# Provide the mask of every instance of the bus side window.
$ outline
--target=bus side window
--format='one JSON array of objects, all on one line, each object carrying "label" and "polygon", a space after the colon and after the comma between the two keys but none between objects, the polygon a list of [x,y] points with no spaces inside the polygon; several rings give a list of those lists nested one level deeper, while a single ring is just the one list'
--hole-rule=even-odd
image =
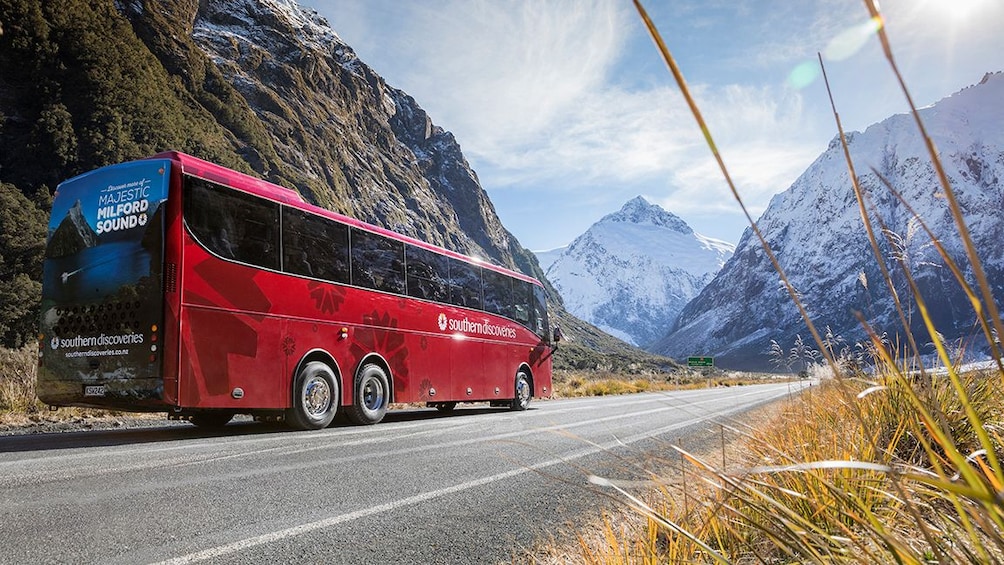
[{"label": "bus side window", "polygon": [[481,280],[481,267],[469,264],[450,258],[450,304],[477,309],[482,309]]},{"label": "bus side window", "polygon": [[407,294],[412,297],[445,303],[449,301],[449,290],[448,286],[449,274],[449,262],[447,257],[412,245],[407,245],[406,252]]},{"label": "bus side window", "polygon": [[348,226],[335,221],[300,210],[283,207],[283,268],[287,272],[340,283],[349,283],[348,254]]},{"label": "bus side window", "polygon": [[532,303],[531,329],[537,335],[550,342],[547,308],[545,292],[542,288],[536,285],[532,285],[533,298]]},{"label": "bus side window", "polygon": [[405,285],[404,260],[404,243],[368,231],[352,228],[350,244],[351,254],[351,280],[353,285],[404,295]]},{"label": "bus side window", "polygon": [[186,177],[184,213],[186,223],[195,237],[212,252],[221,257],[272,269],[278,269],[278,252],[277,245],[278,205],[258,197],[223,187],[202,179]]},{"label": "bus side window", "polygon": [[489,269],[483,269],[483,277],[484,309],[489,312],[503,316],[512,318],[513,300],[512,279],[507,275],[493,271]]},{"label": "bus side window", "polygon": [[532,284],[521,280],[513,280],[514,298],[513,307],[514,319],[522,325],[526,327],[530,327],[530,311],[532,295]]}]

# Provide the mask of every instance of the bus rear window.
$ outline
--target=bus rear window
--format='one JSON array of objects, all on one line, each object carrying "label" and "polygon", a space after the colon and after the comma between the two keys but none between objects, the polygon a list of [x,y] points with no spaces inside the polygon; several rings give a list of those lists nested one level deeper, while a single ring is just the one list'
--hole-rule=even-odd
[{"label": "bus rear window", "polygon": [[278,245],[279,205],[245,193],[224,188],[202,179],[185,177],[184,209],[185,221],[194,237],[213,253],[221,257],[270,269],[279,269]]}]

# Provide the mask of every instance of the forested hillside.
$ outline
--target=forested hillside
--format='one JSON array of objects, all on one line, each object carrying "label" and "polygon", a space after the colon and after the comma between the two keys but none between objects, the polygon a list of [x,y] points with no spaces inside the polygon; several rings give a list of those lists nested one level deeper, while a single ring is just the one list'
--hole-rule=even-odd
[{"label": "forested hillside", "polygon": [[[435,124],[412,97],[392,87],[353,54],[321,17],[290,4],[250,0],[129,2],[69,0],[0,0],[0,263],[0,334],[3,346],[16,347],[34,336],[43,238],[49,197],[59,181],[107,164],[144,157],[168,149],[179,150],[298,190],[307,200],[348,215],[543,278],[535,258],[504,228],[452,135]],[[579,342],[619,356],[631,356],[631,348],[590,328]],[[561,319],[560,299],[552,290],[551,297]]]}]

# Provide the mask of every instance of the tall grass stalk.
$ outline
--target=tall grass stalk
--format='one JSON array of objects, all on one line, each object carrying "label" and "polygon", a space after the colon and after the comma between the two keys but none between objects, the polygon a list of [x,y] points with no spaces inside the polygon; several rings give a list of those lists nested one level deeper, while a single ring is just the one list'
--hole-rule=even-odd
[{"label": "tall grass stalk", "polygon": [[[978,318],[990,319],[999,336],[1004,336],[1004,326],[987,278],[953,188],[948,178],[934,143],[928,133],[896,62],[885,26],[881,24],[877,31],[884,55],[906,99],[937,175],[949,206],[949,210],[961,238],[976,279],[983,295],[983,303],[974,304]],[[876,0],[863,0],[871,17],[878,22],[884,22]],[[995,355],[999,358],[1001,353],[995,349]]]},{"label": "tall grass stalk", "polygon": [[[894,378],[877,387],[854,379],[829,380],[808,395],[788,401],[768,423],[753,428],[729,428],[743,437],[733,456],[746,458],[729,466],[743,469],[730,472],[678,447],[689,467],[685,493],[675,471],[654,476],[649,493],[634,493],[614,479],[593,479],[594,483],[615,487],[648,521],[630,533],[607,527],[602,542],[592,544],[584,558],[592,563],[719,562],[991,563],[1004,561],[1002,514],[991,474],[982,455],[978,436],[952,384],[936,378],[929,393],[944,410],[939,416],[959,451],[971,454],[966,463],[975,472],[976,482],[970,482],[954,464],[929,427],[928,416],[916,408],[914,382]],[[982,373],[962,377],[969,403],[978,407],[986,421],[1001,422],[1002,410],[997,401],[1003,391],[1000,380]],[[672,456],[651,464],[654,468],[675,469]],[[844,400],[855,398],[854,407]]]},{"label": "tall grass stalk", "polygon": [[[933,233],[924,229],[968,296],[997,364],[997,371],[962,373],[934,324],[906,260],[896,261],[910,288],[910,296],[943,368],[936,372],[921,363],[920,350],[884,259],[869,211],[868,197],[861,189],[835,105],[829,96],[863,225],[903,323],[905,344],[884,339],[857,314],[871,341],[875,371],[870,378],[847,378],[813,325],[792,286],[746,208],[679,69],[639,0],[634,4],[682,92],[732,192],[835,376],[806,398],[796,398],[775,423],[743,432],[746,471],[730,473],[676,447],[690,467],[686,496],[680,497],[667,473],[660,473],[654,503],[606,478],[594,481],[617,490],[648,519],[647,527],[628,542],[608,527],[606,537],[617,549],[615,555],[591,552],[589,562],[658,561],[792,562],[1004,563],[1004,445],[1000,433],[1004,411],[999,400],[1004,389],[1004,365],[993,335],[1004,336],[1004,328],[988,282],[947,175],[896,64],[876,1],[864,0],[886,58],[905,95],[936,172],[980,292],[977,296]],[[890,232],[875,213],[882,234]]]},{"label": "tall grass stalk", "polygon": [[[775,270],[778,274],[788,293],[799,310],[800,314],[817,344],[822,344],[823,340],[811,320],[804,305],[800,299],[796,290],[778,261],[772,249],[752,217],[732,179],[728,169],[698,106],[692,95],[680,69],[657,29],[639,0],[632,0],[638,12],[672,74],[708,145],[731,192]],[[834,358],[824,351],[824,355],[834,372],[839,371]]]}]

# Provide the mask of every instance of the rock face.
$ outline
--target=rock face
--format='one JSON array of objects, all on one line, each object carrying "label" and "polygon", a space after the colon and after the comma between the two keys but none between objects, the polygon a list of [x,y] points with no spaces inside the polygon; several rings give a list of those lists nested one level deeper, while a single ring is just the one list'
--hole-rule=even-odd
[{"label": "rock face", "polygon": [[[533,259],[503,226],[451,133],[435,125],[413,98],[389,85],[354,53],[321,17],[289,0],[223,0],[211,2],[164,2],[175,25],[164,27],[161,13],[154,13],[138,2],[121,3],[119,8],[168,69],[175,68],[194,91],[224,87],[210,83],[221,78],[250,110],[257,122],[246,127],[264,128],[269,134],[260,142],[238,143],[238,151],[256,172],[276,182],[298,189],[308,200],[381,226],[524,271],[534,271]],[[220,77],[205,76],[201,85],[185,69],[192,58],[208,58]],[[175,39],[178,30],[192,42]]]},{"label": "rock face", "polygon": [[[827,327],[850,342],[865,339],[857,312],[879,333],[903,344],[904,329],[869,244],[839,140],[835,141],[786,191],[774,197],[757,223],[808,309],[812,321],[821,332]],[[906,282],[903,266],[907,266],[918,284],[938,331],[948,340],[975,352],[986,346],[972,307],[915,217],[882,181],[883,176],[929,227],[975,288],[972,272],[934,170],[911,115],[898,115],[848,136],[851,155],[867,200],[869,215],[880,238],[883,258],[890,266],[894,287],[908,311],[910,328],[920,344],[931,343]],[[771,366],[767,350],[772,339],[789,348],[798,334],[809,340],[807,328],[751,230],[744,232],[735,253],[709,285],[683,310],[674,329],[649,349],[673,356],[714,355],[718,366],[759,369]],[[997,299],[1004,298],[1004,222],[1000,221],[1004,200],[1004,74],[996,73],[920,112],[952,184]]]},{"label": "rock face", "polygon": [[[0,182],[43,204],[59,182],[95,168],[175,149],[299,190],[309,202],[449,248],[518,270],[543,280],[571,344],[582,324],[568,317],[533,256],[505,229],[452,134],[438,127],[412,97],[390,86],[345,44],[322,17],[287,0],[162,0],[154,3],[135,0],[9,0],[5,5],[0,50]],[[640,352],[590,327],[579,334],[591,352],[601,351],[629,359]]]},{"label": "rock face", "polygon": [[98,245],[98,236],[90,226],[83,215],[81,202],[78,200],[69,210],[66,216],[59,224],[51,237],[51,241],[47,249],[48,257],[59,257],[74,254],[84,249]]},{"label": "rock face", "polygon": [[129,0],[83,1],[10,0],[9,18],[25,25],[6,26],[0,40],[0,181],[11,183],[30,196],[84,171],[174,148],[294,188],[314,204],[542,278],[535,258],[505,229],[452,134],[436,125],[412,97],[390,86],[345,44],[322,17],[290,0],[167,0],[151,3]]},{"label": "rock face", "polygon": [[547,269],[547,277],[559,292],[569,312],[632,344],[643,346],[661,337],[672,326],[682,309],[710,280],[732,254],[731,244],[698,235],[681,219],[639,196],[625,204],[622,209],[601,219],[564,249]]}]

